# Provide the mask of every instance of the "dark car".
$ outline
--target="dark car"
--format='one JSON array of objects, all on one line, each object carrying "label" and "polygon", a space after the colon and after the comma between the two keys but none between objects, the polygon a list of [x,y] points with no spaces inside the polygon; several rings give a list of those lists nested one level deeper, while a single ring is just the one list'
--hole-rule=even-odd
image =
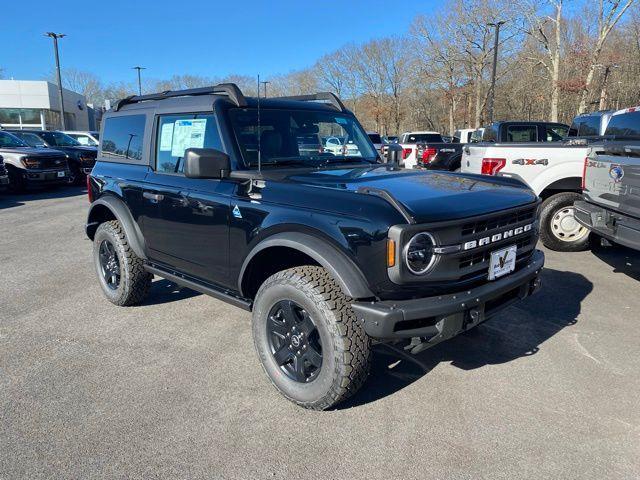
[{"label": "dark car", "polygon": [[68,179],[68,183],[81,185],[85,183],[87,174],[91,172],[91,170],[95,164],[97,153],[97,148],[80,144],[77,140],[66,134],[58,131],[20,130],[7,130],[20,138],[29,145],[35,147],[46,147],[55,149],[64,152],[67,156],[70,173]]},{"label": "dark car", "polygon": [[15,192],[20,192],[29,187],[33,187],[66,184],[69,176],[69,171],[65,153],[56,150],[47,148],[33,148],[14,135],[3,130],[0,134],[0,154],[3,158],[9,179],[9,189]]},{"label": "dark car", "polygon": [[[252,312],[253,338],[258,357],[270,381],[288,399],[306,408],[328,409],[356,392],[367,377],[371,360],[371,341],[402,341],[413,354],[471,328],[538,289],[544,254],[537,250],[539,198],[524,184],[511,179],[403,169],[397,167],[399,145],[389,145],[390,163],[383,163],[359,122],[333,93],[265,99],[246,98],[234,83],[211,87],[133,97],[122,100],[103,117],[99,158],[88,180],[90,205],[85,232],[93,242],[95,271],[105,296],[115,305],[134,305],[145,299],[154,274]],[[357,146],[352,155],[324,150],[313,155],[298,150],[299,131],[317,131],[321,139],[334,136]],[[238,324],[239,335],[245,335],[245,326]]]},{"label": "dark car", "polygon": [[7,189],[9,185],[9,178],[8,173],[4,164],[4,160],[0,155],[0,191],[3,191]]}]

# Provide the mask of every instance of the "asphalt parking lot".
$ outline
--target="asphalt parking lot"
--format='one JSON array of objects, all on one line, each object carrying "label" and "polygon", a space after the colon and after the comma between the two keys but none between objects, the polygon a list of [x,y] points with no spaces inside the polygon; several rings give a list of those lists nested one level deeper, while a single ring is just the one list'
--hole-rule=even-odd
[{"label": "asphalt parking lot", "polygon": [[527,478],[640,478],[640,361],[639,357],[640,255],[620,247],[571,255],[548,251],[542,292],[471,332],[412,357],[385,346],[377,347],[372,375],[360,394],[337,410],[322,413],[303,410],[284,400],[269,384],[256,358],[250,333],[250,314],[210,298],[157,279],[145,305],[121,309],[105,301],[94,278],[90,243],[82,232],[88,200],[81,190],[73,188],[15,196],[0,194],[0,479],[29,478],[323,478],[409,478],[502,479]]}]

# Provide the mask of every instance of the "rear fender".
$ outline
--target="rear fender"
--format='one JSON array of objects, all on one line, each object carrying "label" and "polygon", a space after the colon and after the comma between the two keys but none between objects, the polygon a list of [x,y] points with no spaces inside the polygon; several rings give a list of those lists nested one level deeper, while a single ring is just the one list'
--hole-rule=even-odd
[{"label": "rear fender", "polygon": [[106,220],[114,217],[120,224],[124,230],[129,244],[134,252],[138,257],[146,260],[147,257],[145,253],[146,249],[143,235],[137,223],[133,218],[125,203],[120,198],[113,196],[103,196],[92,203],[88,213],[87,222],[85,228],[87,236],[92,240],[99,225]]}]

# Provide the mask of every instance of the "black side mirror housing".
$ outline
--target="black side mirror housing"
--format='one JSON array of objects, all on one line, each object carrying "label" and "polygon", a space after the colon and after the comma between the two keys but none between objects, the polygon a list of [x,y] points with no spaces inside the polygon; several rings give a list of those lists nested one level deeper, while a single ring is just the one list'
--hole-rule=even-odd
[{"label": "black side mirror housing", "polygon": [[210,179],[219,179],[227,177],[230,172],[230,157],[225,153],[219,150],[210,148],[190,148],[185,150],[184,160],[185,162],[184,170],[185,176],[189,178]]},{"label": "black side mirror housing", "polygon": [[402,153],[403,149],[400,144],[395,143],[391,143],[393,144],[388,144],[387,148],[387,152],[386,159],[387,163],[394,163],[401,166],[402,158]]}]

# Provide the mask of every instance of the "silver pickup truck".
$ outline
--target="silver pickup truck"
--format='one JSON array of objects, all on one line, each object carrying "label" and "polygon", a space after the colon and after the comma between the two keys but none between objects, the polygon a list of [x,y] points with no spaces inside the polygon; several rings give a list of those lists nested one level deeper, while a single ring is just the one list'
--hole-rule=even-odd
[{"label": "silver pickup truck", "polygon": [[583,179],[583,199],[575,202],[575,219],[594,233],[621,245],[640,250],[640,107],[619,110],[613,114],[605,132],[605,141],[592,144],[585,161]]}]

